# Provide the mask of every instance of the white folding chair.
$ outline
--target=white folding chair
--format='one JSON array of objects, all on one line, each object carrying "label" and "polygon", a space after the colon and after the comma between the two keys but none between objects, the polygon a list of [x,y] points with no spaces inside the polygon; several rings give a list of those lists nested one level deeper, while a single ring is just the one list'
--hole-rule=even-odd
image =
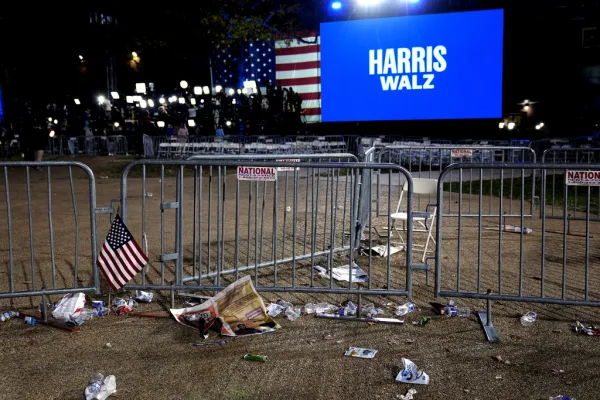
[{"label": "white folding chair", "polygon": [[[428,248],[430,241],[435,244],[435,240],[433,237],[433,228],[435,224],[437,204],[428,204],[424,212],[413,210],[412,221],[419,226],[416,229],[413,225],[413,232],[422,233],[426,233],[427,237],[424,245],[415,244],[415,240],[413,238],[413,248],[423,248],[422,262],[425,262]],[[413,178],[413,195],[425,195],[433,197],[434,201],[437,197],[437,189],[438,181],[435,179]],[[408,212],[401,212],[401,205],[405,192],[408,192],[408,181],[403,186],[403,187],[397,207],[396,212],[390,215],[392,222],[392,230],[398,234],[403,244],[405,244],[402,234],[395,225],[395,221],[402,221],[402,231],[406,231],[406,222],[408,219]]]}]

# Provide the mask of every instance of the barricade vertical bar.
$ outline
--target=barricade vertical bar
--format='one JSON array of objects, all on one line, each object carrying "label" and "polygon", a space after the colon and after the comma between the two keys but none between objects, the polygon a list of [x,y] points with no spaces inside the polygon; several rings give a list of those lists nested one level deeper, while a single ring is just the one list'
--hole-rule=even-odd
[{"label": "barricade vertical bar", "polygon": [[212,216],[212,191],[213,185],[213,168],[211,165],[209,168],[209,180],[208,191],[209,189],[208,198],[208,209],[207,216],[208,214],[207,231],[207,274],[211,274],[211,250]]},{"label": "barricade vertical bar", "polygon": [[198,188],[199,192],[198,213],[199,217],[198,230],[198,278],[198,284],[201,285],[200,277],[202,273],[203,260],[203,256],[204,248],[202,239],[203,237],[203,210],[202,206],[203,202],[203,166],[199,166],[199,181]]},{"label": "barricade vertical bar", "polygon": [[[346,216],[346,211],[348,184],[349,171],[350,170],[346,169],[344,193],[343,210],[342,229],[341,242],[341,246],[344,247],[345,243],[345,238]],[[372,196],[370,196],[370,205],[372,205]],[[368,192],[371,193],[371,191]],[[371,172],[372,174],[372,169]]]},{"label": "barricade vertical bar", "polygon": [[[272,253],[274,272],[274,282],[273,286],[275,287],[277,286],[278,272],[277,248],[278,236],[277,230],[278,214],[278,182],[277,177],[273,183],[274,184],[273,203],[273,218],[272,249]],[[285,235],[285,231],[283,234]],[[277,174],[277,172],[274,173]]]},{"label": "barricade vertical bar", "polygon": [[[372,233],[373,227],[372,222],[373,224],[372,212],[369,212],[368,222],[369,226],[369,234],[368,259],[369,270],[368,273],[368,289],[372,289],[372,253],[371,248],[373,247],[372,240]],[[368,190],[368,201],[371,208],[372,205],[372,190]],[[390,238],[388,232],[388,238],[387,243],[388,255],[390,250]],[[360,312],[358,315],[360,316]],[[378,211],[377,212],[378,215]]]},{"label": "barricade vertical bar", "polygon": [[[502,168],[500,171],[500,200],[499,198],[500,207],[498,215],[499,215],[499,233],[498,256],[498,294],[502,294],[502,261],[503,239],[503,234],[505,226],[503,218],[504,192],[504,183],[503,185],[504,177],[504,171]],[[490,192],[490,196],[492,195]]]},{"label": "barricade vertical bar", "polygon": [[73,183],[72,168],[70,165],[68,168],[69,174],[69,178],[73,208],[75,224],[75,247],[74,276],[74,287],[77,288],[78,286],[78,276],[79,254],[79,219],[75,197],[74,185]]},{"label": "barricade vertical bar", "polygon": [[56,268],[55,259],[54,240],[54,236],[52,218],[52,197],[51,174],[51,168],[49,165],[47,171],[48,172],[47,179],[48,201],[48,214],[49,230],[50,248],[52,271],[52,275],[53,289],[56,289]]},{"label": "barricade vertical bar", "polygon": [[239,269],[239,225],[240,209],[239,205],[240,201],[240,181],[236,178],[236,198],[235,221],[235,257],[234,261],[235,275],[236,282],[239,278],[238,267]]},{"label": "barricade vertical bar", "polygon": [[520,220],[520,225],[521,229],[520,236],[520,249],[519,272],[519,296],[523,296],[523,280],[524,270],[523,272],[524,264],[524,217],[525,187],[525,170],[521,168],[521,190],[520,213],[521,213]]},{"label": "barricade vertical bar", "polygon": [[282,243],[281,258],[284,258],[285,254],[286,234],[285,236],[287,219],[288,195],[288,171],[285,171],[285,175],[284,196],[284,204],[283,211],[284,209],[283,218],[283,233]]},{"label": "barricade vertical bar", "polygon": [[461,270],[460,266],[461,254],[462,230],[462,222],[463,220],[462,215],[463,189],[462,191],[463,181],[463,172],[461,168],[459,171],[459,177],[458,212],[458,227],[457,250],[457,260],[458,264],[457,273],[457,291],[460,291],[461,275]]},{"label": "barricade vertical bar", "polygon": [[[146,167],[145,163],[142,167],[142,228],[142,248],[145,253],[149,255],[149,250],[147,244],[146,219]],[[146,284],[148,265],[146,264],[143,269],[142,276],[142,285]]]},{"label": "barricade vertical bar", "polygon": [[9,282],[10,292],[14,292],[14,276],[13,253],[12,236],[11,207],[9,185],[8,172],[8,168],[4,166],[5,190],[6,197],[7,215],[7,223],[8,233],[7,237],[8,239],[9,261]]},{"label": "barricade vertical bar", "polygon": [[566,295],[566,289],[565,285],[566,281],[567,255],[567,236],[569,233],[568,196],[568,187],[566,184],[566,176],[565,176],[563,204],[563,216],[564,220],[563,235],[563,263],[562,286],[562,299],[565,299]]},{"label": "barricade vertical bar", "polygon": [[323,249],[321,250],[325,251],[326,249],[326,237],[328,213],[328,209],[327,205],[329,201],[329,183],[330,179],[329,178],[332,171],[331,169],[327,169],[326,172],[327,176],[326,177],[325,200],[325,207],[325,212],[323,228]]},{"label": "barricade vertical bar", "polygon": [[[260,182],[256,181],[255,188],[255,218],[254,216],[255,224],[255,232],[254,237],[255,241],[254,252],[255,272],[254,276],[255,280],[254,284],[258,287],[258,267],[259,263],[258,254],[258,219],[259,207],[258,203],[259,187],[259,183]],[[251,188],[251,181],[250,186]]]},{"label": "barricade vertical bar", "polygon": [[[391,287],[391,266],[390,247],[391,225],[391,213],[388,211],[392,209],[391,203],[392,191],[392,171],[388,169],[388,202],[387,230],[388,234],[387,247],[387,280],[386,284],[388,288]],[[371,192],[370,188],[367,188],[366,192]],[[409,197],[412,197],[412,192],[409,192]],[[367,171],[365,169],[365,174]],[[368,172],[370,175],[370,170]],[[369,216],[371,213],[369,211]],[[408,237],[408,230],[407,235]],[[369,207],[370,210],[370,204]]]},{"label": "barricade vertical bar", "polygon": [[[316,215],[315,204],[315,190],[314,169],[311,168],[312,181],[311,188],[312,186],[311,195],[311,206],[312,210],[311,217],[311,233],[310,231],[311,243],[310,247],[311,253],[311,287],[315,286],[314,285],[314,270],[315,262],[314,264],[315,243],[315,229],[316,231],[315,222]],[[327,269],[329,273],[329,265]]]},{"label": "barricade vertical bar", "polygon": [[[164,285],[165,267],[165,263],[163,257],[165,253],[164,234],[165,236],[165,222],[164,215],[165,211],[163,207],[161,207],[161,285]],[[164,165],[161,165],[161,204],[164,204],[165,200],[165,185],[164,183],[165,179],[165,170]]]},{"label": "barricade vertical bar", "polygon": [[482,266],[482,242],[483,208],[483,169],[480,169],[480,176],[479,205],[478,228],[478,269],[477,288],[477,292],[481,293]]},{"label": "barricade vertical bar", "polygon": [[226,203],[227,183],[226,185],[227,177],[227,166],[223,166],[223,181],[222,208],[221,231],[221,260],[220,264],[221,268],[220,271],[222,271],[225,265],[225,235],[226,207]]},{"label": "barricade vertical bar", "polygon": [[297,225],[298,203],[299,177],[297,169],[294,169],[294,198],[293,221],[292,244],[292,286],[296,288],[296,267],[297,269],[296,260],[296,237]]},{"label": "barricade vertical bar", "polygon": [[263,184],[262,206],[261,209],[261,220],[260,225],[261,223],[260,236],[260,248],[259,263],[261,263],[262,265],[263,259],[264,237],[264,217],[267,199],[266,200],[267,192],[267,183],[266,180]]},{"label": "barricade vertical bar", "polygon": [[[193,171],[193,211],[192,248],[192,259],[193,257],[192,275],[196,275],[195,274],[197,263],[197,254],[196,249],[197,237],[196,228],[198,220],[197,215],[198,189],[198,166],[194,166]],[[197,275],[200,276],[201,274]]]},{"label": "barricade vertical bar", "polygon": [[317,252],[317,244],[318,224],[319,218],[318,220],[319,208],[320,203],[319,200],[320,187],[321,179],[320,181],[321,173],[321,169],[318,167],[316,177],[316,197],[315,204],[312,209],[316,209],[313,216],[312,241],[313,242],[311,248],[313,252]]},{"label": "barricade vertical bar", "polygon": [[179,206],[177,210],[178,217],[179,221],[177,233],[178,243],[177,251],[178,253],[176,275],[176,285],[183,285],[183,276],[184,274],[183,269],[184,247],[183,241],[184,219],[184,166],[182,165],[179,169],[179,191],[177,195],[178,199]]},{"label": "barricade vertical bar", "polygon": [[247,219],[248,217],[247,236],[247,250],[246,265],[250,265],[250,254],[251,232],[252,210],[252,186],[251,182],[248,182],[248,214]]},{"label": "barricade vertical bar", "polygon": [[414,190],[413,180],[408,175],[407,179],[409,196],[407,198],[407,219],[406,250],[406,283],[407,295],[410,300],[413,296],[412,277],[412,266],[413,258],[412,260],[413,238],[413,226],[414,196],[410,195]]},{"label": "barricade vertical bar", "polygon": [[586,242],[585,253],[585,300],[589,302],[589,258],[590,236],[590,206],[591,188],[592,187],[588,186],[586,204],[586,239],[585,244]]},{"label": "barricade vertical bar", "polygon": [[[306,253],[307,244],[308,228],[308,193],[309,183],[309,175],[312,175],[313,168],[308,168],[307,171],[306,183],[305,202],[304,228],[303,253]],[[313,179],[313,183],[314,185],[314,181]]]},{"label": "barricade vertical bar", "polygon": [[[540,298],[544,298],[545,286],[545,264],[546,256],[545,252],[546,248],[546,205],[547,183],[547,170],[543,169],[541,174],[542,178],[540,198],[540,216],[542,220],[542,224],[541,228],[542,232],[541,243],[541,269],[540,273],[541,277],[540,292]],[[554,180],[554,173],[553,178]]]},{"label": "barricade vertical bar", "polygon": [[220,286],[220,272],[222,267],[221,262],[221,230],[222,226],[221,213],[222,202],[221,195],[222,186],[221,175],[221,166],[217,167],[217,176],[218,181],[217,184],[217,240],[216,238],[217,246],[217,256],[216,273],[215,280],[216,286]]},{"label": "barricade vertical bar", "polygon": [[28,212],[29,234],[30,248],[31,270],[31,276],[32,288],[36,287],[35,286],[35,259],[34,244],[33,227],[32,210],[31,195],[30,172],[30,167],[26,165],[26,176],[27,192]]},{"label": "barricade vertical bar", "polygon": [[[339,191],[335,189],[335,198],[334,196],[333,183],[332,185],[332,194],[331,192],[332,200],[332,205],[331,228],[330,226],[331,231],[330,254],[330,262],[333,266],[334,256],[334,250],[336,241],[335,240],[336,236],[337,224],[337,215],[338,213],[337,208],[339,196]],[[337,173],[336,188],[339,188],[339,175],[341,171],[340,169],[337,169]],[[334,172],[335,175],[335,169]]]}]

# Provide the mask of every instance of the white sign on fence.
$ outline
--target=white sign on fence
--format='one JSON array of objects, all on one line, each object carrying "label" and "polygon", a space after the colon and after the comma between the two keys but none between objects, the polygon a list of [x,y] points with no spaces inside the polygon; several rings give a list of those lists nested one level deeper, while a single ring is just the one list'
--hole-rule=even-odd
[{"label": "white sign on fence", "polygon": [[[297,167],[296,168],[292,167],[277,167],[277,171],[282,172],[293,172],[294,170],[298,170],[301,168]],[[277,162],[292,163],[299,163],[302,161],[299,159],[279,159],[281,160],[276,160]]]},{"label": "white sign on fence", "polygon": [[452,149],[451,152],[451,157],[453,158],[472,157],[473,153],[473,150],[471,149]]},{"label": "white sign on fence", "polygon": [[247,167],[241,166],[237,168],[237,179],[247,181],[277,181],[277,173],[276,168],[272,167]]},{"label": "white sign on fence", "polygon": [[570,186],[600,186],[600,171],[577,171],[567,170],[566,175],[566,184]]}]

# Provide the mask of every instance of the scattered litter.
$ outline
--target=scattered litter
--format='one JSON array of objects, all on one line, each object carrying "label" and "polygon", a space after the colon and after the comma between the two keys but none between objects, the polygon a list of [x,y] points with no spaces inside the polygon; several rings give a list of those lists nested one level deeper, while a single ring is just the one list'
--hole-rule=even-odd
[{"label": "scattered litter", "polygon": [[413,388],[412,388],[408,390],[408,392],[404,395],[397,395],[396,397],[401,400],[414,400],[414,398],[413,396],[418,392]]},{"label": "scattered litter", "polygon": [[112,348],[112,344],[110,343],[106,343],[104,347],[105,348],[107,349]]},{"label": "scattered litter", "polygon": [[333,335],[329,334],[325,334],[327,335],[324,335],[323,339],[326,340],[331,340],[335,339]]},{"label": "scattered litter", "polygon": [[430,323],[431,321],[431,317],[429,317],[423,316],[425,317],[421,317],[418,321],[415,321],[411,324],[415,325],[424,326]]},{"label": "scattered litter", "polygon": [[[523,234],[529,234],[533,232],[533,230],[529,228],[525,227],[521,230],[521,227],[516,226],[507,224],[502,226],[502,230],[505,232],[516,233],[521,233],[523,230]],[[489,230],[498,231],[501,229],[501,225],[497,225],[496,227],[485,227],[482,229],[486,230]]]},{"label": "scattered litter", "polygon": [[213,345],[223,345],[228,343],[230,342],[226,340],[223,340],[219,341],[210,342],[200,343],[193,343],[192,346],[199,347],[203,347]]},{"label": "scattered litter", "polygon": [[290,212],[291,210],[291,206],[287,206],[286,209],[287,212]]},{"label": "scattered litter", "polygon": [[[363,283],[368,281],[368,276],[365,271],[361,269],[358,265],[354,264],[351,270],[349,265],[345,265],[340,267],[336,267],[331,269],[331,275],[334,280],[346,282],[350,282],[350,274],[352,277],[352,283]],[[319,273],[323,277],[329,279],[330,275],[326,269],[320,266],[313,266]]]},{"label": "scattered litter", "polygon": [[523,326],[529,326],[533,324],[536,320],[537,318],[537,314],[534,312],[528,312],[520,318],[520,321]]},{"label": "scattered litter", "polygon": [[340,344],[344,342],[341,340],[336,341],[337,344]]},{"label": "scattered litter", "polygon": [[85,389],[84,393],[86,400],[103,400],[107,398],[111,395],[116,392],[116,379],[114,375],[110,375],[106,377],[99,373],[96,373],[89,382],[87,387]]},{"label": "scattered litter", "polygon": [[469,393],[471,391],[468,389],[464,389],[465,394],[466,393]]},{"label": "scattered litter", "polygon": [[142,303],[151,303],[153,299],[153,293],[139,290],[136,290],[135,301]]},{"label": "scattered litter", "polygon": [[9,312],[4,312],[0,314],[0,322],[3,322],[8,321],[12,318],[20,317],[18,312],[11,311]]},{"label": "scattered litter", "polygon": [[406,339],[404,342],[404,343],[409,344],[414,344],[416,341],[413,339]]},{"label": "scattered litter", "polygon": [[498,360],[497,361],[505,364],[506,365],[510,365],[512,364],[511,361],[507,360],[504,360],[502,356],[498,355],[497,356],[493,356],[492,359]]},{"label": "scattered litter", "polygon": [[554,375],[560,375],[565,374],[565,370],[561,369],[553,369],[552,372]]},{"label": "scattered litter", "polygon": [[36,318],[29,316],[27,318],[26,316],[24,320],[26,324],[31,325],[36,325],[38,323]]},{"label": "scattered litter", "polygon": [[599,329],[593,325],[586,326],[581,323],[577,320],[576,323],[574,327],[574,331],[578,333],[581,333],[586,334],[591,336],[594,335],[600,336],[600,329]]},{"label": "scattered litter", "polygon": [[353,316],[357,314],[358,310],[358,306],[354,303],[350,301],[348,301],[344,306],[344,307],[339,308],[338,313],[339,315],[346,316]]},{"label": "scattered litter", "polygon": [[151,192],[146,192],[146,197],[153,197],[153,193]]},{"label": "scattered litter", "polygon": [[562,330],[556,329],[551,331],[554,333],[562,333]]},{"label": "scattered litter", "polygon": [[572,397],[564,395],[560,395],[556,396],[553,396],[548,399],[550,400],[577,400],[573,397]]},{"label": "scattered litter", "polygon": [[467,307],[457,307],[452,303],[447,306],[446,306],[441,310],[441,314],[446,316],[449,317],[454,317],[469,318],[471,314],[471,310]]},{"label": "scattered litter", "polygon": [[359,358],[370,359],[374,358],[376,354],[378,351],[373,349],[369,349],[354,347],[349,347],[349,349],[343,354],[346,356]]},{"label": "scattered litter", "polygon": [[500,375],[496,375],[495,379],[496,378],[497,380],[501,380],[504,378]]},{"label": "scattered litter", "polygon": [[113,301],[112,306],[113,312],[117,315],[121,315],[132,312],[134,303],[132,299],[128,302],[122,298],[115,298]]},{"label": "scattered litter", "polygon": [[410,360],[406,358],[402,358],[403,368],[396,377],[396,381],[409,384],[421,384],[425,385],[429,384],[429,376],[423,371],[417,367],[415,363]]},{"label": "scattered litter", "polygon": [[286,308],[278,304],[272,303],[266,307],[267,313],[270,317],[278,317],[285,309]]},{"label": "scattered litter", "polygon": [[249,361],[264,362],[268,361],[268,357],[267,356],[259,355],[255,355],[247,354],[242,357],[245,360]]},{"label": "scattered litter", "polygon": [[396,308],[394,312],[396,316],[404,316],[413,311],[414,311],[415,307],[414,303],[410,302],[404,304],[397,307]]},{"label": "scattered litter", "polygon": [[66,323],[71,322],[71,318],[79,315],[81,311],[84,307],[86,302],[84,293],[71,293],[63,296],[63,297],[57,305],[52,314],[53,317],[58,320]]},{"label": "scattered litter", "polygon": [[[387,257],[388,255],[388,246],[386,245],[379,245],[372,247],[366,251],[363,250],[363,253],[369,255],[368,250],[370,250],[371,254],[375,253],[377,255],[381,257]],[[405,250],[404,246],[390,246],[389,249],[389,255],[393,255],[397,253],[401,252]]]},{"label": "scattered litter", "polygon": [[375,308],[374,304],[370,303],[366,303],[363,307],[361,311],[361,314],[369,318],[372,318],[378,315],[382,315],[384,314],[383,310]]},{"label": "scattered litter", "polygon": [[224,336],[236,336],[262,334],[276,331],[280,326],[268,315],[262,299],[256,291],[252,283],[251,276],[248,275],[232,283],[216,295],[198,306],[180,309],[170,309],[172,316],[181,324],[199,330],[202,336],[206,335],[212,327]]},{"label": "scattered litter", "polygon": [[100,176],[100,179],[109,179],[109,177],[107,176]]}]

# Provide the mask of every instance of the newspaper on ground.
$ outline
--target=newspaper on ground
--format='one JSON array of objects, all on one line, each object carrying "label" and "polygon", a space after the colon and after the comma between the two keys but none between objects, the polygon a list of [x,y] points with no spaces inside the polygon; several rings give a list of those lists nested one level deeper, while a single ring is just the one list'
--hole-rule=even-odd
[{"label": "newspaper on ground", "polygon": [[[376,254],[381,257],[387,257],[388,253],[388,246],[386,245],[379,245],[372,247],[369,249],[365,249],[362,251],[368,255],[368,251],[370,250],[371,252]],[[392,255],[405,250],[405,246],[390,246],[389,249],[389,255]]]},{"label": "newspaper on ground", "polygon": [[429,384],[429,375],[417,367],[415,363],[408,359],[402,357],[403,368],[398,374],[395,380],[402,383],[413,384],[421,384],[425,385]]},{"label": "newspaper on ground", "polygon": [[252,335],[273,332],[281,327],[268,315],[263,300],[255,290],[250,276],[246,276],[231,284],[215,296],[209,299],[202,304],[187,308],[170,310],[175,319],[183,325],[201,330],[205,336],[210,328],[225,336],[233,336]]},{"label": "newspaper on ground", "polygon": [[[350,275],[352,275],[352,283],[363,283],[368,281],[368,276],[364,270],[363,270],[357,265],[354,262],[351,270],[349,265],[345,265],[340,267],[331,268],[332,278],[338,281],[350,282]],[[323,277],[329,279],[330,275],[326,269],[320,266],[313,266],[319,273]]]},{"label": "newspaper on ground", "polygon": [[[517,226],[507,224],[502,227],[503,232],[518,233],[528,234],[533,232],[534,231],[530,228],[526,227],[522,228]],[[488,230],[498,231],[501,229],[500,225],[495,226],[497,227],[486,227],[483,229]]]},{"label": "newspaper on ground", "polygon": [[374,358],[377,352],[377,350],[354,347],[350,347],[345,353],[344,355],[346,356],[360,358],[370,359]]}]

